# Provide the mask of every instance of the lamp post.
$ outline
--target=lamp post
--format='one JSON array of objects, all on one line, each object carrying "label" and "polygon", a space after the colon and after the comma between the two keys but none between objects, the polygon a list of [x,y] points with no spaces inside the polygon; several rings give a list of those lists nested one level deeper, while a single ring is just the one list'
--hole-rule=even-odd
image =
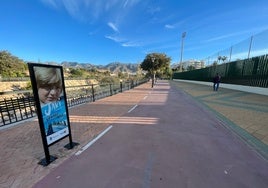
[{"label": "lamp post", "polygon": [[123,85],[122,84],[123,80],[121,78],[120,80],[120,91],[122,94],[123,90]]},{"label": "lamp post", "polygon": [[154,67],[155,57],[151,57],[152,65],[152,74],[153,72],[152,79],[152,87],[153,89],[155,78],[155,72]]},{"label": "lamp post", "polygon": [[253,36],[251,36],[250,41],[249,49],[248,54],[248,59],[249,59],[252,45]]},{"label": "lamp post", "polygon": [[180,63],[180,72],[182,72],[182,67],[183,53],[184,41],[185,35],[186,37],[186,32],[183,32],[181,38],[181,50]]}]

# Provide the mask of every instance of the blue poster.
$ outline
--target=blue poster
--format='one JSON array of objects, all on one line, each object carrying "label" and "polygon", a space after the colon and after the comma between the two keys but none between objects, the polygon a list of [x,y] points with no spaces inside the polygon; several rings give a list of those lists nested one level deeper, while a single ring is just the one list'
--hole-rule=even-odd
[{"label": "blue poster", "polygon": [[50,103],[44,104],[41,107],[42,114],[44,125],[45,132],[47,140],[47,143],[50,144],[65,136],[69,134],[67,117],[66,110],[65,102],[63,98],[62,99]]}]

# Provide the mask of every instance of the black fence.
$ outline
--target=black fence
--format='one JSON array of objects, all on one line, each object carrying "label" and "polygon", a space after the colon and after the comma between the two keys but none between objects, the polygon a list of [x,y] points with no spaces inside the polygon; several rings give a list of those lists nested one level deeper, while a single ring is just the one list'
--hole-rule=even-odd
[{"label": "black fence", "polygon": [[[138,81],[127,82],[116,84],[92,85],[88,86],[78,87],[73,88],[73,90],[77,91],[81,94],[72,94],[72,90],[66,89],[67,99],[67,103],[68,107],[73,107],[71,106],[79,105],[84,103],[93,102],[102,98],[108,97],[116,94],[133,88],[148,81],[149,80],[140,80]],[[36,108],[34,98],[32,95],[27,97],[22,97],[6,99],[0,100],[0,127],[6,125],[12,124],[17,122],[31,118],[36,116]]]},{"label": "black fence", "polygon": [[35,102],[33,96],[29,96],[31,97],[24,97],[18,98],[12,99],[14,98],[9,99],[5,99],[2,101],[0,101],[0,115],[1,117],[0,122],[0,126],[4,125],[9,124],[27,119],[32,117],[35,116],[36,109],[35,106]]},{"label": "black fence", "polygon": [[243,60],[238,60],[233,62],[217,65],[211,66],[201,69],[194,70],[185,72],[178,72],[173,74],[173,79],[179,79],[190,80],[203,81],[212,82],[212,78],[218,73],[220,74],[222,83],[234,84],[268,88],[268,55],[260,56],[251,58]]}]

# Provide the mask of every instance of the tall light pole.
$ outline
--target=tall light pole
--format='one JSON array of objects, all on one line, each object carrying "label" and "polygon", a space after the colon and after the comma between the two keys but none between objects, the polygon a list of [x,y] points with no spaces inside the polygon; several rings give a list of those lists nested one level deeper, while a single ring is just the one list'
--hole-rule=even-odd
[{"label": "tall light pole", "polygon": [[152,88],[153,88],[155,80],[155,72],[154,67],[155,57],[151,57],[152,65],[152,71],[153,69],[152,74],[153,72],[152,79]]},{"label": "tall light pole", "polygon": [[252,45],[253,36],[251,36],[250,41],[249,49],[248,54],[248,59],[249,59]]},{"label": "tall light pole", "polygon": [[181,38],[181,50],[180,63],[180,72],[182,72],[182,67],[183,53],[184,41],[185,35],[186,37],[186,32],[183,32]]}]

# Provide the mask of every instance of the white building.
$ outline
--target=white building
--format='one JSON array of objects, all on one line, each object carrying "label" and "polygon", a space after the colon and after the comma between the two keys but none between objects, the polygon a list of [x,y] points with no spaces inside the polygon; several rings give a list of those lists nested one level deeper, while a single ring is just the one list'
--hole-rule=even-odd
[{"label": "white building", "polygon": [[187,68],[191,66],[195,68],[196,69],[200,69],[205,67],[205,63],[204,61],[196,60],[190,60],[182,62],[182,65],[185,70],[187,70]]}]

